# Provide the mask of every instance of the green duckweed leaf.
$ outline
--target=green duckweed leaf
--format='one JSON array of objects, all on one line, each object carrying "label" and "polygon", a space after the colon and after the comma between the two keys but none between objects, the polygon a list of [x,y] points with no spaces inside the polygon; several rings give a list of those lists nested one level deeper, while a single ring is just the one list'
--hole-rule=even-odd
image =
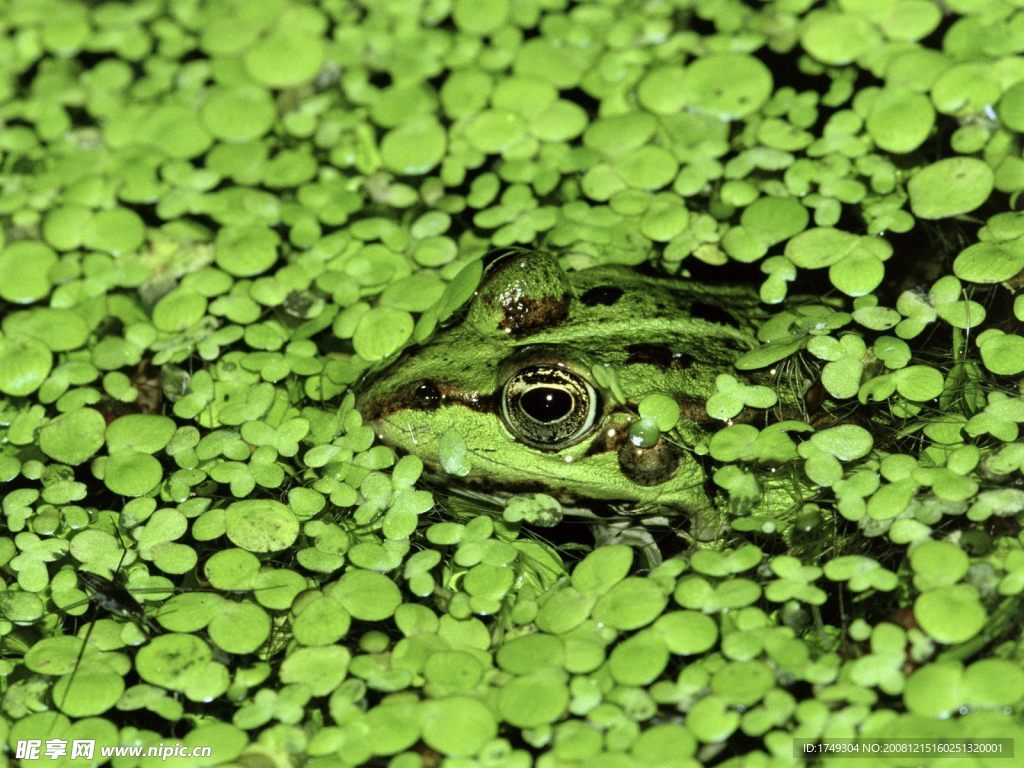
[{"label": "green duckweed leaf", "polygon": [[78,465],[90,458],[102,447],[107,426],[102,414],[92,408],[82,408],[59,416],[43,428],[39,434],[40,449],[47,455],[57,461],[72,465]]},{"label": "green duckweed leaf", "polygon": [[977,342],[985,368],[998,375],[1016,375],[1024,370],[1024,338],[1016,334],[1007,334],[995,328],[990,328],[978,335]]},{"label": "green duckweed leaf", "polygon": [[931,89],[932,100],[938,110],[943,113],[961,116],[979,114],[986,108],[998,102],[1002,89],[998,76],[991,68],[979,61],[965,61],[946,68],[936,79]]},{"label": "green duckweed leaf", "polygon": [[467,446],[461,434],[455,429],[450,429],[441,437],[438,447],[439,458],[444,471],[451,475],[459,477],[467,476],[472,469]]},{"label": "green duckweed leaf", "polygon": [[756,408],[769,408],[777,402],[777,395],[768,387],[757,385],[752,385],[741,382],[729,374],[720,374],[716,379],[716,393],[709,397],[706,406],[708,414],[714,418],[722,420],[728,420],[738,415],[744,407],[748,406]]},{"label": "green duckweed leaf", "polygon": [[274,29],[245,54],[244,61],[247,71],[259,83],[276,88],[283,88],[299,85],[312,79],[320,69],[325,57],[325,45],[322,38],[285,26]]},{"label": "green duckweed leaf", "polygon": [[868,133],[880,148],[898,154],[906,154],[918,148],[926,139],[934,127],[935,112],[930,101],[925,95],[906,88],[886,88],[876,94],[866,122]]},{"label": "green duckweed leaf", "polygon": [[628,186],[636,189],[653,190],[660,189],[672,181],[678,168],[678,162],[667,150],[656,146],[647,146],[634,149],[617,158],[613,166],[618,178]]},{"label": "green duckweed leaf", "polygon": [[909,711],[927,717],[947,717],[957,710],[962,703],[961,692],[961,683],[963,675],[963,667],[957,662],[942,662],[929,665],[915,671],[907,680],[904,692],[904,701]]},{"label": "green duckweed leaf", "polygon": [[49,373],[53,362],[53,356],[48,348],[41,342],[28,336],[7,336],[0,339],[0,392],[21,398],[36,391]]},{"label": "green duckweed leaf", "polygon": [[279,238],[275,232],[264,227],[254,224],[229,224],[218,230],[214,246],[216,264],[228,274],[240,277],[247,277],[259,274],[270,268],[276,260]]},{"label": "green duckweed leaf", "polygon": [[645,630],[630,637],[616,646],[608,659],[608,671],[619,684],[637,686],[649,685],[663,672],[669,661],[669,650],[665,639],[658,633]]},{"label": "green duckweed leaf", "polygon": [[464,32],[475,35],[483,35],[490,34],[505,22],[509,13],[509,0],[486,0],[482,2],[475,2],[471,0],[457,0],[453,3],[452,12],[452,19],[458,28]]},{"label": "green duckweed leaf", "polygon": [[536,618],[536,622],[539,629],[556,634],[562,634],[568,632],[578,626],[589,617],[597,596],[584,594],[573,587],[552,592],[542,603]]},{"label": "green duckweed leaf", "polygon": [[423,740],[432,748],[443,754],[457,756],[470,757],[477,754],[483,746],[497,735],[498,722],[494,713],[485,705],[476,699],[465,696],[455,696],[427,702],[424,706],[423,716]]},{"label": "green duckweed leaf", "polygon": [[196,292],[178,289],[162,297],[153,309],[153,324],[158,330],[172,333],[184,331],[195,325],[203,318],[207,308],[207,301],[205,297]]},{"label": "green duckweed leaf", "polygon": [[1018,82],[1006,89],[1002,96],[998,105],[997,112],[1002,123],[1012,130],[1019,132],[1024,131],[1024,84]]},{"label": "green duckweed leaf", "polygon": [[730,709],[727,701],[716,695],[708,695],[698,701],[691,707],[687,721],[687,727],[698,740],[709,743],[724,742],[736,729],[741,721],[738,713]]},{"label": "green duckweed leaf", "polygon": [[56,701],[61,702],[61,711],[74,717],[88,717],[102,714],[112,708],[124,693],[126,686],[124,677],[99,657],[87,661],[83,658],[82,663],[73,672],[62,677],[53,688],[53,695]]},{"label": "green duckweed leaf", "polygon": [[546,494],[517,494],[508,501],[502,513],[503,519],[510,523],[525,522],[544,527],[550,527],[558,524],[563,518],[563,509],[560,503],[553,497]]},{"label": "green duckweed leaf", "polygon": [[870,558],[856,555],[849,555],[831,559],[825,565],[823,570],[826,577],[834,581],[842,581],[847,582],[849,588],[855,592],[862,592],[869,589],[875,589],[883,591],[890,591],[896,588],[898,584],[898,579],[895,573],[882,567],[878,562]]},{"label": "green duckweed leaf", "polygon": [[636,629],[652,622],[661,614],[668,602],[668,597],[657,584],[650,580],[633,577],[627,577],[613,586],[599,598],[594,607],[593,614],[595,620],[620,630]]},{"label": "green duckweed leaf", "polygon": [[89,338],[90,329],[81,315],[70,310],[45,307],[40,307],[25,311],[9,313],[3,320],[3,329],[5,334],[11,336],[24,335],[32,337],[42,342],[52,351],[56,352],[73,350],[83,346]]},{"label": "green duckweed leaf", "polygon": [[596,549],[585,557],[573,570],[572,579],[573,587],[583,594],[599,597],[604,595],[627,576],[632,565],[634,556],[632,549],[626,546],[617,545]]},{"label": "green duckweed leaf", "polygon": [[216,138],[234,142],[250,141],[264,135],[271,127],[277,115],[273,100],[266,90],[252,86],[238,86],[212,89],[199,111],[206,129]]},{"label": "green duckweed leaf", "polygon": [[182,692],[187,696],[200,698],[209,695],[218,695],[226,689],[228,681],[226,667],[212,660],[212,650],[199,638],[190,634],[172,633],[153,638],[140,649],[136,657],[136,668],[141,678],[149,683]]},{"label": "green duckweed leaf", "polygon": [[914,571],[914,585],[923,592],[934,588],[948,586],[956,583],[967,573],[969,558],[963,550],[949,542],[939,541],[928,541],[913,548],[910,552],[910,564]]},{"label": "green duckweed leaf", "polygon": [[988,617],[975,588],[964,583],[928,590],[918,597],[914,605],[914,614],[921,629],[938,642],[950,644],[966,642],[975,636],[983,629]]},{"label": "green duckweed leaf", "polygon": [[514,726],[522,728],[534,728],[554,721],[564,714],[570,699],[569,691],[565,680],[555,675],[537,673],[515,678],[501,687],[498,697],[498,708],[503,720]]},{"label": "green duckweed leaf", "polygon": [[938,161],[918,171],[910,180],[907,186],[912,211],[916,216],[926,219],[939,219],[973,211],[987,200],[993,188],[994,176],[990,166],[981,160],[968,157],[955,157]]},{"label": "green duckweed leaf", "polygon": [[442,160],[446,147],[446,135],[443,128],[437,120],[431,117],[417,117],[389,131],[383,138],[381,144],[381,157],[385,166],[396,173],[410,175],[426,174]]},{"label": "green duckweed leaf", "polygon": [[281,664],[280,673],[281,681],[286,684],[300,684],[308,686],[312,694],[316,696],[328,695],[337,688],[344,679],[351,659],[351,652],[343,646],[333,645],[324,647],[306,648],[299,648],[288,655]]},{"label": "green duckweed leaf", "polygon": [[307,646],[330,646],[347,635],[351,625],[351,616],[337,600],[325,595],[321,595],[303,602],[293,620],[292,633],[296,643]]},{"label": "green duckweed leaf", "polygon": [[829,268],[829,277],[832,284],[848,296],[864,296],[872,292],[881,284],[885,273],[884,264],[875,254],[863,251],[848,255]]},{"label": "green duckweed leaf", "polygon": [[163,469],[159,461],[151,455],[132,450],[127,450],[110,456],[103,465],[103,480],[107,488],[114,493],[124,496],[132,497],[143,496],[154,490],[163,478]]},{"label": "green duckweed leaf", "polygon": [[697,59],[687,68],[681,90],[691,105],[725,120],[735,120],[753,113],[766,101],[772,91],[773,81],[771,72],[759,59],[741,54],[714,54]]},{"label": "green duckweed leaf", "polygon": [[658,444],[661,436],[661,432],[656,421],[652,418],[641,418],[632,423],[629,428],[627,433],[630,441],[633,445],[639,448],[650,448]]},{"label": "green duckweed leaf", "polygon": [[715,433],[709,444],[709,451],[712,456],[720,461],[729,462],[740,460],[747,461],[754,459],[756,455],[755,443],[759,434],[757,428],[747,424],[733,424]]},{"label": "green duckweed leaf", "polygon": [[1024,697],[1024,671],[1010,660],[998,658],[988,658],[975,661],[965,670],[960,687],[968,704],[977,707],[994,707],[1013,706]]},{"label": "green duckweed leaf", "polygon": [[954,261],[953,268],[956,275],[966,281],[985,284],[998,283],[1012,278],[1024,269],[1024,240],[1015,239],[1002,242],[984,241],[970,245],[959,254]]},{"label": "green duckweed leaf", "polygon": [[660,615],[651,629],[662,636],[669,651],[678,655],[690,655],[702,653],[713,647],[718,639],[718,627],[710,617],[694,611],[673,611]]},{"label": "green duckweed leaf", "polygon": [[524,675],[535,671],[540,666],[562,667],[565,660],[565,648],[562,640],[551,635],[540,633],[536,633],[515,638],[504,644],[498,649],[495,660],[502,669],[515,674]]},{"label": "green duckweed leaf", "polygon": [[373,753],[383,755],[396,754],[413,746],[421,737],[423,711],[417,702],[385,702],[368,711],[364,722],[369,731],[369,738]]},{"label": "green duckweed leaf", "polygon": [[127,253],[138,248],[143,244],[145,236],[145,226],[140,216],[133,211],[125,208],[113,208],[95,213],[85,226],[82,235],[84,245],[93,249],[105,251],[115,255]]},{"label": "green duckweed leaf", "polygon": [[44,243],[30,240],[24,240],[7,244],[0,253],[0,298],[16,304],[25,304],[38,301],[49,294],[52,286],[49,276],[49,272],[57,262],[57,256],[53,249]]},{"label": "green duckweed leaf", "polygon": [[211,641],[224,651],[234,654],[254,653],[267,641],[271,630],[271,619],[264,609],[252,603],[226,601],[223,609],[214,616],[207,628]]},{"label": "green duckweed leaf", "polygon": [[652,765],[670,762],[679,758],[693,757],[697,749],[697,742],[693,734],[680,724],[674,723],[662,723],[644,729],[633,743],[631,753],[641,764]]},{"label": "green duckweed leaf", "polygon": [[527,123],[523,117],[511,111],[505,110],[488,110],[473,117],[465,126],[466,139],[474,149],[487,154],[502,153],[522,141],[527,129]]},{"label": "green duckweed leaf", "polygon": [[366,621],[378,621],[391,617],[402,601],[400,591],[391,579],[381,574],[363,570],[353,570],[348,572],[328,591],[354,618]]},{"label": "green duckweed leaf", "polygon": [[775,684],[775,676],[766,665],[758,661],[733,661],[724,666],[713,675],[711,682],[711,689],[714,694],[735,705],[748,707],[758,702]]},{"label": "green duckweed leaf", "polygon": [[226,508],[225,531],[230,541],[235,545],[248,551],[256,553],[280,551],[289,547],[293,544],[299,533],[299,522],[289,508],[280,502],[270,499],[251,499],[232,503]]},{"label": "green duckweed leaf", "polygon": [[410,314],[403,310],[391,307],[375,307],[366,312],[360,319],[353,336],[353,343],[358,354],[367,361],[376,361],[386,358],[401,348],[411,338],[414,327],[414,322]]},{"label": "green duckweed leaf", "polygon": [[845,13],[829,10],[817,10],[808,15],[804,22],[801,33],[801,41],[805,49],[817,60],[830,65],[841,65],[850,63],[877,46],[879,42],[879,32],[865,19],[851,13]]},{"label": "green duckweed leaf", "polygon": [[759,198],[745,208],[740,219],[742,228],[759,242],[770,246],[784,241],[805,230],[809,220],[809,214],[806,208],[798,201],[791,198],[766,196]]}]

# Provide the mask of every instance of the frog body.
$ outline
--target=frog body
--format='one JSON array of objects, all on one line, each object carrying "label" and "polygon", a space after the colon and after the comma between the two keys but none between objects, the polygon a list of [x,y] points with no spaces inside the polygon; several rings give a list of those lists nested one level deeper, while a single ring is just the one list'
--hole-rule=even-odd
[{"label": "frog body", "polygon": [[[488,269],[461,322],[444,329],[365,383],[356,405],[384,442],[421,458],[430,470],[443,471],[443,437],[454,429],[465,443],[471,467],[463,481],[487,493],[543,491],[563,500],[597,500],[624,504],[638,511],[670,508],[684,513],[706,509],[710,505],[704,468],[694,450],[722,423],[712,421],[703,408],[718,375],[731,369],[736,356],[756,345],[753,323],[759,313],[756,292],[742,287],[713,286],[639,273],[626,267],[607,266],[565,273],[551,255],[526,251],[505,256]],[[678,402],[682,414],[676,429],[644,448],[627,435],[641,400],[654,393],[667,394]]]}]

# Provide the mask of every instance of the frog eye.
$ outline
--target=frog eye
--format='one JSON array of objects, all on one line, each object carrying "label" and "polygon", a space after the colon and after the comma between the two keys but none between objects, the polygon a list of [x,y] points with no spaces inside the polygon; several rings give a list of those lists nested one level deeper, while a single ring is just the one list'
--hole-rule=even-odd
[{"label": "frog eye", "polygon": [[556,365],[545,364],[528,366],[516,370],[503,384],[499,393],[500,415],[506,427],[516,439],[534,448],[549,451],[559,450],[580,441],[594,429],[599,409],[599,397],[594,388],[578,374]]}]

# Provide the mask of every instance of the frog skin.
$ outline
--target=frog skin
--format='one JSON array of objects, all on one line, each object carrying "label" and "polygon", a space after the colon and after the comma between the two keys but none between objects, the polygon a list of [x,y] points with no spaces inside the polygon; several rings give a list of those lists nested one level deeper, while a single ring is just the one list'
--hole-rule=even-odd
[{"label": "frog skin", "polygon": [[[457,480],[489,495],[510,492],[545,492],[566,503],[600,499],[636,511],[691,513],[710,508],[709,481],[695,449],[723,424],[708,417],[704,406],[719,374],[730,371],[737,356],[756,345],[753,323],[759,315],[757,293],[745,287],[708,285],[643,274],[626,267],[606,266],[565,273],[551,254],[519,251],[492,262],[460,322],[442,330],[363,383],[356,406],[383,442],[421,459],[427,468],[442,475],[441,440],[451,429],[459,432],[467,448],[471,467],[467,476]],[[655,393],[671,395],[682,409],[678,426],[649,447],[637,447],[627,434],[642,398]],[[618,399],[607,379],[618,380]],[[593,371],[604,372],[602,387]]]}]

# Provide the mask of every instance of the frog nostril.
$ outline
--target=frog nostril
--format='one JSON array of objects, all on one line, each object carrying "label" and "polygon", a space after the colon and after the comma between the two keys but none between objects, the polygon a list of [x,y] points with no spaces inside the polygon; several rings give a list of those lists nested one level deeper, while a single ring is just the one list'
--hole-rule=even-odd
[{"label": "frog nostril", "polygon": [[427,380],[422,382],[417,385],[413,393],[416,400],[416,406],[423,410],[432,410],[437,408],[441,403],[442,395],[436,384],[432,381]]},{"label": "frog nostril", "polygon": [[593,306],[597,305],[610,306],[614,304],[624,295],[625,291],[621,288],[617,286],[605,285],[601,285],[588,290],[580,297],[580,301],[587,306]]}]

